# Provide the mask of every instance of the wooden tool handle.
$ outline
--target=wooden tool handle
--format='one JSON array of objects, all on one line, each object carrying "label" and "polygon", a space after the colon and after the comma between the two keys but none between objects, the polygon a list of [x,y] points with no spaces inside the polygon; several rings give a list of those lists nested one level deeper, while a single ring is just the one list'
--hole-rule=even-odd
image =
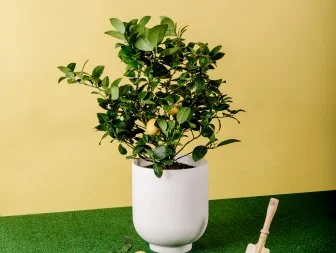
[{"label": "wooden tool handle", "polygon": [[269,234],[269,229],[274,216],[276,212],[278,206],[279,200],[274,198],[271,198],[268,207],[265,222],[263,227],[261,231],[261,232],[265,234]]}]

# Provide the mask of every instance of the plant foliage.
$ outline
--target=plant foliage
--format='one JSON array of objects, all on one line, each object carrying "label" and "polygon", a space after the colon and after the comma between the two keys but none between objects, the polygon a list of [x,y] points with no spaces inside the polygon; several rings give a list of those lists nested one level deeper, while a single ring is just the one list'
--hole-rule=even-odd
[{"label": "plant foliage", "polygon": [[[92,87],[94,94],[98,95],[97,102],[104,111],[97,113],[98,123],[96,130],[104,132],[102,139],[109,137],[119,142],[118,151],[123,155],[127,154],[127,146],[132,152],[126,157],[132,159],[141,158],[152,162],[155,173],[158,177],[162,177],[162,170],[178,164],[177,155],[181,155],[185,147],[193,141],[201,137],[206,138],[205,144],[194,148],[192,152],[184,155],[192,154],[192,158],[197,161],[203,158],[208,150],[239,141],[235,139],[219,141],[215,136],[221,129],[221,119],[226,118],[236,119],[235,115],[244,110],[235,110],[231,109],[232,98],[221,92],[220,87],[225,82],[221,79],[211,79],[208,74],[209,70],[215,69],[217,62],[224,56],[220,45],[210,49],[207,43],[186,42],[183,37],[186,27],[178,29],[176,24],[169,17],[161,17],[161,23],[150,28],[146,27],[151,17],[145,16],[139,20],[135,19],[128,22],[123,22],[116,18],[111,18],[110,21],[114,29],[105,33],[121,41],[115,45],[119,50],[118,56],[126,66],[123,76],[113,80],[103,74],[105,67],[101,65],[95,67],[91,73],[84,71],[86,62],[80,70],[76,70],[76,63],[58,67],[64,75],[59,78],[59,82],[66,80],[70,84],[76,83]],[[146,131],[147,122],[155,118],[155,132]]]}]

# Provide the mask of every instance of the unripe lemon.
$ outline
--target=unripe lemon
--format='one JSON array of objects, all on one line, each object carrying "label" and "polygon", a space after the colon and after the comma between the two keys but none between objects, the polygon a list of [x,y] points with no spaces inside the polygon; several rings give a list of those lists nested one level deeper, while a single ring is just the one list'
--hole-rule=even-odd
[{"label": "unripe lemon", "polygon": [[137,253],[147,253],[143,251],[136,251],[138,252],[134,252]]},{"label": "unripe lemon", "polygon": [[152,118],[154,119],[150,119],[147,123],[146,126],[146,130],[147,134],[151,136],[151,135],[155,135],[158,134],[159,130],[160,129],[155,126],[156,119]]},{"label": "unripe lemon", "polygon": [[173,116],[177,114],[178,110],[178,108],[176,107],[174,107],[167,112],[168,114]]}]

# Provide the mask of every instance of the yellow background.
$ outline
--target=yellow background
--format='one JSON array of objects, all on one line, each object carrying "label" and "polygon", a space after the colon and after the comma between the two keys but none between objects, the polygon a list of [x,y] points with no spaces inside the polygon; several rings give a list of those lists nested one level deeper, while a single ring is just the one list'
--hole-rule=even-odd
[{"label": "yellow background", "polygon": [[243,142],[209,152],[207,158],[210,162],[210,195],[211,199],[336,189],[335,154],[336,96],[336,34],[336,0],[326,0],[190,1],[88,1],[2,0],[0,14],[1,37],[0,42],[0,79],[1,83],[0,96],[1,119],[0,134],[0,215],[10,215],[125,206],[131,204],[131,176],[130,163],[118,154],[117,143],[98,145],[101,133],[93,130],[97,122],[95,113],[99,110],[95,97],[88,88],[57,84],[57,79],[60,75],[56,67],[74,61],[80,64],[89,59],[88,69],[103,63],[113,79],[119,77],[124,67],[118,58],[114,46],[115,40],[103,33],[111,28],[109,17],[117,17],[124,20],[151,14],[157,23],[160,15],[170,16],[181,25],[189,25],[186,35],[188,40],[209,42],[211,47],[222,44],[226,54],[212,77],[224,77],[228,82],[225,90],[234,97],[234,106],[244,108],[248,112],[240,115],[241,125],[229,120],[225,120],[221,138],[240,138]]}]

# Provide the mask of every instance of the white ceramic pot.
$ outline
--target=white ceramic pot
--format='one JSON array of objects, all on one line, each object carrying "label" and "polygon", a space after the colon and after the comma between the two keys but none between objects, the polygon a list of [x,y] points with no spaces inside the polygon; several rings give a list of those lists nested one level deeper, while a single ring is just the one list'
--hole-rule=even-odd
[{"label": "white ceramic pot", "polygon": [[132,191],[133,213],[133,223],[138,234],[146,241],[150,244],[151,250],[162,253],[181,253],[190,251],[192,247],[192,243],[201,237],[205,230],[208,222],[208,164],[206,160],[202,160],[198,162],[194,162],[190,156],[180,158],[180,162],[193,166],[191,169],[173,170],[164,170],[162,178],[156,178],[152,169],[142,167],[150,164],[143,160],[134,160],[132,164]]}]

